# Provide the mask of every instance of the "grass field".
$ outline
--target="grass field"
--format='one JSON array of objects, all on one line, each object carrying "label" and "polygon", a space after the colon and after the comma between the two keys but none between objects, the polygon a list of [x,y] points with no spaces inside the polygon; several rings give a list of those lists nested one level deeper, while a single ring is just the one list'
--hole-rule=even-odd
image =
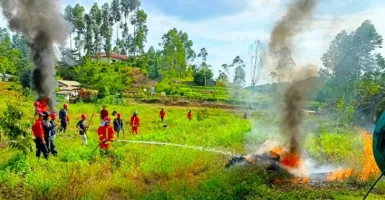
[{"label": "grass field", "polygon": [[[373,181],[361,182],[353,178],[344,181],[315,185],[303,185],[297,184],[273,185],[274,175],[256,167],[241,167],[225,170],[224,165],[230,156],[180,147],[125,143],[117,141],[112,144],[111,158],[101,157],[98,151],[92,152],[97,144],[96,129],[99,123],[98,116],[94,117],[88,134],[89,140],[88,146],[82,146],[80,137],[74,127],[83,112],[90,118],[95,109],[95,104],[73,104],[68,107],[71,119],[69,135],[57,135],[56,144],[59,153],[58,157],[51,157],[49,161],[42,159],[38,160],[31,152],[27,157],[13,149],[0,147],[0,199],[361,199]],[[140,136],[130,136],[128,126],[123,140],[155,141],[214,148],[239,154],[249,153],[250,146],[256,146],[272,135],[279,135],[275,118],[270,112],[257,111],[251,114],[252,120],[243,120],[241,111],[213,109],[208,109],[209,117],[201,121],[196,120],[196,113],[204,108],[165,107],[167,114],[164,124],[169,126],[165,129],[160,122],[158,114],[161,106],[128,103],[124,106],[107,105],[110,113],[114,110],[121,112],[124,119],[128,119],[132,112],[138,111],[141,119]],[[305,142],[305,153],[314,159],[316,163],[354,166],[359,168],[362,155],[363,141],[355,131],[340,132],[311,130],[309,128]],[[385,182],[381,181],[368,199],[385,199]],[[26,103],[24,108],[25,120],[33,120],[31,109],[27,106],[32,105],[32,101]],[[195,118],[189,122],[186,116],[189,109],[193,110]],[[307,118],[306,123],[311,124],[318,120],[313,118]],[[6,108],[4,103],[0,103],[0,109]]]}]

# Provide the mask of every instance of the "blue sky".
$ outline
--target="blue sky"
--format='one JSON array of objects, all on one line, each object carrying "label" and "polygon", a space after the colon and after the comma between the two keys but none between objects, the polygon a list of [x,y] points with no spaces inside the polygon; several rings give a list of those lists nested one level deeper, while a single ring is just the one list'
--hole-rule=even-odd
[{"label": "blue sky", "polygon": [[[253,41],[258,39],[266,43],[269,41],[269,35],[275,24],[284,13],[289,3],[289,0],[142,0],[143,9],[147,12],[149,33],[146,48],[152,45],[157,48],[163,34],[172,28],[185,31],[194,43],[194,50],[198,52],[204,46],[209,53],[208,60],[213,67],[214,72],[217,73],[223,63],[230,64],[235,56],[239,55],[244,60],[249,73],[249,46]],[[319,0],[312,25],[294,38],[294,59],[299,67],[308,63],[315,64],[321,68],[320,58],[327,49],[330,42],[339,31],[343,30],[352,31],[360,25],[364,20],[368,19],[372,21],[380,34],[385,36],[385,25],[383,21],[383,12],[385,8],[385,1],[381,0]],[[63,7],[68,4],[72,5],[79,3],[83,5],[88,9],[92,6],[93,2],[97,2],[101,5],[108,0],[61,0]],[[270,81],[268,70],[264,70],[261,83]],[[5,22],[0,17],[0,26],[5,26]],[[249,83],[251,77],[246,77]]]}]

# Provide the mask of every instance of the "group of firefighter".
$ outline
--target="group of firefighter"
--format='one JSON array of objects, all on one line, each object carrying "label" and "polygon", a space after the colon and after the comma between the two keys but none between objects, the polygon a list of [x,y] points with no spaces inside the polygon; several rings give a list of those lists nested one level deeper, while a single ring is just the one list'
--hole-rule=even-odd
[{"label": "group of firefighter", "polygon": [[[64,104],[62,109],[59,112],[59,117],[60,125],[58,129],[56,123],[57,117],[56,113],[49,113],[46,108],[46,105],[42,105],[38,101],[34,103],[36,120],[32,127],[32,131],[35,137],[34,141],[36,145],[36,155],[39,159],[42,153],[44,158],[48,160],[50,152],[53,156],[57,156],[56,146],[55,146],[54,142],[57,132],[61,132],[66,133],[70,121],[68,113],[68,104]],[[99,138],[99,142],[98,146],[103,154],[109,150],[111,142],[115,141],[115,134],[119,138],[121,130],[124,134],[123,122],[121,113],[112,112],[112,116],[116,116],[111,126],[111,120],[106,106],[104,106],[100,112],[100,125],[97,131]],[[85,114],[81,114],[81,120],[76,125],[82,140],[82,145],[87,145],[87,133],[90,123],[86,123],[87,117]],[[130,123],[132,135],[138,135],[138,129],[140,125],[140,119],[136,110],[131,117]],[[162,108],[159,114],[162,124],[166,115],[166,111]],[[191,110],[188,110],[187,119],[192,120],[193,116]]]}]

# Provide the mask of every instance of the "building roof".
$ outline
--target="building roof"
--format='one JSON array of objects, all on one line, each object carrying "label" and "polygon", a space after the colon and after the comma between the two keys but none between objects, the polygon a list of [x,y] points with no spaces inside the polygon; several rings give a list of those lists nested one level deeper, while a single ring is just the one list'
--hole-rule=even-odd
[{"label": "building roof", "polygon": [[[127,60],[128,58],[128,56],[127,55],[123,55],[116,53],[110,53],[110,58],[118,59],[123,60]],[[108,57],[106,53],[101,53],[100,52],[99,57]]]},{"label": "building roof", "polygon": [[67,86],[77,87],[80,86],[80,83],[76,81],[71,81],[63,80],[59,80],[58,82]]}]

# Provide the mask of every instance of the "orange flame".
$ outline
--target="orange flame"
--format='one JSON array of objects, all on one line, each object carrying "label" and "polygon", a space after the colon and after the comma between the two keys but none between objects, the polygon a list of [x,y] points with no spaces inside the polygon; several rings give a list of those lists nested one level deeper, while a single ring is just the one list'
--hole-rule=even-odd
[{"label": "orange flame", "polygon": [[328,181],[343,181],[352,176],[353,170],[351,169],[346,169],[342,170],[338,170],[333,172],[329,174],[326,178]]},{"label": "orange flame", "polygon": [[[352,176],[358,177],[362,181],[366,181],[370,179],[379,175],[380,171],[375,161],[373,153],[372,144],[372,135],[368,132],[364,132],[362,136],[364,140],[364,147],[362,157],[363,164],[362,169],[354,170],[351,168],[339,170],[330,173],[325,176],[327,181],[343,181],[347,179]],[[301,158],[299,154],[295,153],[285,152],[281,147],[275,147],[270,152],[272,156],[280,156],[280,164],[286,169],[290,171],[303,167]],[[297,177],[292,179],[286,180],[275,180],[274,183],[284,183],[303,184],[307,184],[309,180],[307,177],[303,178]]]},{"label": "orange flame", "polygon": [[375,161],[373,153],[372,144],[372,136],[370,133],[366,132],[361,136],[364,138],[364,143],[363,162],[363,166],[362,170],[359,174],[358,177],[359,177],[361,181],[365,181],[369,179],[370,178],[377,176],[380,174],[380,171]]}]

